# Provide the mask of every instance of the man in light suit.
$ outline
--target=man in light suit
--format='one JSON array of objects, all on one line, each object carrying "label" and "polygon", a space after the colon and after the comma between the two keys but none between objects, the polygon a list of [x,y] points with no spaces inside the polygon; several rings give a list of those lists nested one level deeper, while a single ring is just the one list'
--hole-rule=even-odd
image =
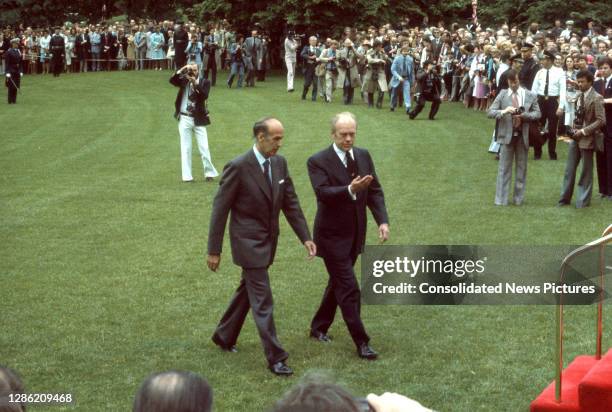
[{"label": "man in light suit", "polygon": [[513,163],[516,163],[516,170],[513,200],[516,205],[521,205],[524,199],[529,143],[529,123],[538,120],[541,115],[536,95],[525,88],[521,87],[518,73],[511,69],[505,72],[509,88],[503,90],[499,93],[488,111],[488,116],[498,120],[498,124],[496,136],[496,141],[501,144],[500,157],[496,186],[495,205],[508,206]]},{"label": "man in light suit", "polygon": [[284,133],[283,125],[276,119],[268,117],[257,121],[253,128],[255,143],[252,149],[228,163],[225,167],[213,205],[209,231],[207,264],[210,269],[216,272],[220,262],[225,228],[228,216],[231,212],[229,233],[233,262],[242,268],[242,279],[225,313],[221,319],[212,338],[213,342],[225,351],[236,352],[235,345],[245,318],[250,308],[261,339],[270,370],[277,375],[289,375],[293,372],[285,363],[288,356],[277,337],[273,316],[273,301],[269,282],[268,267],[273,264],[279,233],[279,215],[281,210],[299,239],[304,245],[311,260],[316,254],[316,247],[313,242],[287,167],[286,159],[276,154],[282,145]]},{"label": "man in light suit", "polygon": [[400,86],[402,86],[404,102],[406,110],[406,114],[410,113],[411,106],[410,93],[411,87],[415,84],[414,67],[414,63],[412,58],[409,54],[409,47],[405,45],[401,47],[400,53],[395,58],[391,66],[392,78],[390,82],[391,94],[391,103],[390,110],[394,112],[398,99],[398,90]]},{"label": "man in light suit", "polygon": [[260,61],[262,53],[262,43],[257,30],[252,30],[252,36],[245,39],[245,50],[248,57],[250,58],[248,68],[247,66],[246,85],[248,87],[255,87],[255,78],[256,72],[260,66]]},{"label": "man in light suit", "polygon": [[604,99],[593,88],[594,77],[590,71],[581,69],[576,76],[579,89],[581,93],[578,95],[574,125],[572,132],[572,140],[569,146],[568,155],[561,194],[558,206],[565,206],[570,204],[573,193],[577,167],[582,158],[582,169],[578,184],[576,207],[581,208],[589,206],[592,194],[593,178],[593,155],[595,148],[595,140],[598,134],[602,133],[601,129],[605,122]]},{"label": "man in light suit", "polygon": [[372,159],[368,151],[354,146],[357,126],[355,116],[351,113],[345,112],[335,116],[332,121],[332,145],[310,157],[307,163],[309,176],[317,199],[317,211],[314,226],[314,236],[318,251],[318,256],[322,257],[329,275],[329,280],[320,305],[311,323],[310,336],[322,342],[328,342],[332,339],[326,334],[333,323],[337,307],[341,309],[342,315],[357,349],[359,357],[367,359],[375,359],[378,355],[369,345],[369,338],[360,316],[360,291],[353,267],[358,256],[362,252],[365,241],[367,220],[366,206],[370,209],[378,226],[379,239],[386,242],[389,235],[388,217],[385,204],[383,191],[377,177]]}]

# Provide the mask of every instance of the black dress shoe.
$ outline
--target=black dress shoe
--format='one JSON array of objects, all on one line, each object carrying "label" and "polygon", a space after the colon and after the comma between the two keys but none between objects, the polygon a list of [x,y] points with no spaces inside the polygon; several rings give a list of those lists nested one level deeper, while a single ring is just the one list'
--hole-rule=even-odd
[{"label": "black dress shoe", "polygon": [[550,160],[557,160],[557,155],[556,153],[554,154],[550,154],[549,157]]},{"label": "black dress shoe", "polygon": [[288,366],[286,365],[284,361],[281,361],[269,366],[269,369],[275,374],[279,376],[288,376],[293,374],[293,370]]},{"label": "black dress shoe", "polygon": [[206,177],[205,180],[207,182],[213,182],[214,180],[214,178],[212,177]]},{"label": "black dress shoe", "polygon": [[570,203],[568,202],[563,201],[559,201],[556,206],[558,207],[562,207],[570,205]]},{"label": "black dress shoe", "polygon": [[411,120],[414,120],[416,116],[414,113],[410,112],[409,114],[408,112],[408,115]]},{"label": "black dress shoe", "polygon": [[212,337],[212,341],[220,348],[224,351],[234,353],[238,352],[237,349],[235,345],[228,345],[223,342],[215,333]]},{"label": "black dress shoe", "polygon": [[316,339],[321,342],[328,343],[332,341],[331,337],[328,335],[322,332],[318,331],[311,331],[310,333],[310,337]]},{"label": "black dress shoe", "polygon": [[376,359],[378,355],[367,343],[360,344],[357,350],[358,355],[362,358],[371,360]]},{"label": "black dress shoe", "polygon": [[391,112],[394,112],[395,110],[394,106],[393,108],[392,106],[390,109]]}]

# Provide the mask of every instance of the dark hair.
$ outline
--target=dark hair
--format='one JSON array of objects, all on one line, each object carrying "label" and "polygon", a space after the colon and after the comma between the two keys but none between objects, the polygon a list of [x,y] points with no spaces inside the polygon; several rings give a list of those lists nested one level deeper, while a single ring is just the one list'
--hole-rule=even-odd
[{"label": "dark hair", "polygon": [[[18,374],[13,370],[4,366],[0,365],[0,400],[7,397],[11,394],[17,394],[24,393],[24,386]],[[26,412],[26,405],[21,403],[6,403],[6,405],[2,403],[0,407],[1,412]]]},{"label": "dark hair", "polygon": [[506,79],[508,80],[512,80],[514,81],[518,79],[518,75],[517,71],[513,69],[510,69],[505,72],[506,74]]},{"label": "dark hair", "polygon": [[314,382],[321,378],[316,376],[307,377],[304,382],[298,384],[288,391],[283,398],[276,403],[273,412],[318,412],[323,411],[346,412],[360,412],[360,407],[354,397],[344,388],[334,383]]},{"label": "dark hair", "polygon": [[576,78],[578,79],[582,78],[587,80],[589,83],[593,83],[594,79],[594,77],[592,73],[588,70],[581,70],[577,73]]},{"label": "dark hair", "polygon": [[267,136],[269,132],[268,121],[276,118],[270,116],[266,116],[256,121],[254,125],[253,126],[253,137],[256,138],[262,132]]},{"label": "dark hair", "polygon": [[198,375],[192,372],[170,370],[165,372],[153,374],[146,379],[136,394],[133,406],[133,412],[161,412],[172,411],[195,412],[210,412],[212,409],[212,402],[213,400],[212,389],[205,379]]},{"label": "dark hair", "polygon": [[503,51],[500,56],[500,60],[503,62],[505,62],[509,61],[511,56],[509,52],[507,51]]},{"label": "dark hair", "polygon": [[610,57],[606,56],[601,56],[597,61],[597,66],[598,68],[606,64],[610,67],[612,68],[612,60]]}]

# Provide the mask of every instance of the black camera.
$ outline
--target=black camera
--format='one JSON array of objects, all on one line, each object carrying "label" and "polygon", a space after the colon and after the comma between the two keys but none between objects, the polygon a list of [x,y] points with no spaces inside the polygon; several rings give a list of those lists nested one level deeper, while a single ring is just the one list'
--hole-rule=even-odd
[{"label": "black camera", "polygon": [[525,110],[524,106],[520,106],[516,111],[514,114],[517,115],[522,115],[525,111]]}]

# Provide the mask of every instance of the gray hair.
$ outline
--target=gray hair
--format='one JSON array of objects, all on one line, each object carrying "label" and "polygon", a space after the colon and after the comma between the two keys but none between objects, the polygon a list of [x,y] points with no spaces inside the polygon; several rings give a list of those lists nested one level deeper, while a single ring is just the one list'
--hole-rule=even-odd
[{"label": "gray hair", "polygon": [[331,123],[331,133],[335,133],[336,129],[336,125],[339,121],[343,120],[348,119],[352,120],[355,124],[356,128],[357,126],[357,122],[356,117],[353,113],[349,112],[342,112],[337,114],[332,118]]},{"label": "gray hair", "polygon": [[253,126],[253,139],[257,139],[258,134],[263,132],[265,136],[268,136],[269,131],[268,122],[270,120],[279,120],[274,117],[268,116],[258,119]]}]

